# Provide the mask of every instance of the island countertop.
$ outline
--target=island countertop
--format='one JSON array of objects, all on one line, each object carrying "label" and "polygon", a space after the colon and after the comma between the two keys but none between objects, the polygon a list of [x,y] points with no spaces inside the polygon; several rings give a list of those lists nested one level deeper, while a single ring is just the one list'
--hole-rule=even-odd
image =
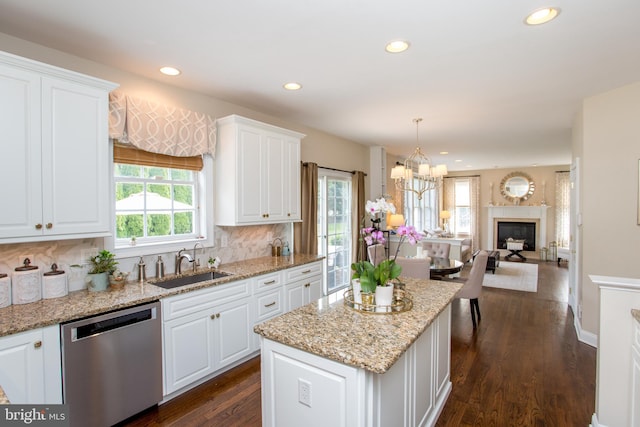
[{"label": "island countertop", "polygon": [[343,299],[330,303],[328,297],[324,297],[310,304],[255,326],[254,331],[266,338],[332,360],[382,374],[388,370],[451,302],[462,284],[455,282],[402,278],[413,299],[413,308],[406,312],[390,314],[371,314],[359,312],[345,305]]},{"label": "island countertop", "polygon": [[[44,299],[33,303],[9,306],[0,309],[0,337],[21,332],[107,312],[161,299],[174,295],[223,284],[318,261],[323,258],[316,255],[301,255],[297,254],[291,256],[255,258],[221,265],[220,270],[232,274],[226,277],[183,286],[171,289],[166,289],[153,285],[154,279],[144,283],[129,283],[121,289],[111,289],[101,292],[90,292],[86,290],[70,292],[67,296],[51,299]],[[167,279],[174,275],[167,275]],[[183,275],[194,274],[189,272]]]}]

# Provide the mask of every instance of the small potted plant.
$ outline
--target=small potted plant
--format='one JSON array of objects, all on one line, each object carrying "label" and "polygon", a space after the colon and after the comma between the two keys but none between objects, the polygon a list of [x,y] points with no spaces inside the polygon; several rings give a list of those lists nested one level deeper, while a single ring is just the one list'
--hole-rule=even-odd
[{"label": "small potted plant", "polygon": [[91,291],[102,291],[106,290],[109,283],[109,275],[115,271],[118,263],[115,259],[115,255],[107,250],[101,250],[96,256],[88,258],[92,268],[89,271],[90,282],[87,287]]}]

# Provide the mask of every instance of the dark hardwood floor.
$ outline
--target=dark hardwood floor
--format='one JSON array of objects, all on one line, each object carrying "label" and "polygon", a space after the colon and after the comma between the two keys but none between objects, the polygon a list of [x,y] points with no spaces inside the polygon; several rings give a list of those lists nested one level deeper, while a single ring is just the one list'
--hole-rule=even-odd
[{"label": "dark hardwood floor", "polygon": [[[438,421],[437,426],[587,426],[595,409],[596,349],[577,341],[573,325],[573,316],[567,304],[567,264],[539,263],[538,292],[532,293],[485,288],[480,299],[482,318],[476,331],[472,329],[468,300],[455,300],[452,307],[452,353],[451,370],[452,392]],[[261,426],[259,357],[254,359],[156,408],[151,409],[126,422],[124,426]]]}]

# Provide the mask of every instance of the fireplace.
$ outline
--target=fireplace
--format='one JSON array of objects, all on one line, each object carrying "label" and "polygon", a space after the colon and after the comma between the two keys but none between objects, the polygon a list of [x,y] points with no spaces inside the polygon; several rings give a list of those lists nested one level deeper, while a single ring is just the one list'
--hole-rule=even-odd
[{"label": "fireplace", "polygon": [[[488,206],[488,212],[486,242],[486,247],[490,249],[498,249],[498,234],[497,232],[498,222],[510,222],[535,223],[535,230],[530,243],[532,248],[538,247],[539,248],[547,245],[547,214],[548,206]],[[514,236],[505,236],[504,238],[512,237],[517,238]],[[525,240],[530,240],[526,236]],[[532,249],[526,249],[531,251]]]},{"label": "fireplace", "polygon": [[506,239],[511,238],[515,240],[524,240],[524,251],[536,251],[536,222],[499,221],[497,223],[497,249],[507,249]]}]

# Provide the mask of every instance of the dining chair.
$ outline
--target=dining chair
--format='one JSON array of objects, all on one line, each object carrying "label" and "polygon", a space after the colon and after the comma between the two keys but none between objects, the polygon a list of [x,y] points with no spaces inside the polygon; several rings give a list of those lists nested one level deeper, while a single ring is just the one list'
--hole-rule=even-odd
[{"label": "dining chair", "polygon": [[423,242],[422,244],[424,253],[426,251],[427,256],[431,257],[444,258],[449,258],[450,250],[450,244],[445,242]]},{"label": "dining chair", "polygon": [[463,287],[456,294],[455,298],[470,299],[470,307],[473,327],[475,330],[477,326],[476,317],[477,313],[477,321],[479,322],[481,318],[478,300],[482,290],[482,286],[489,253],[484,250],[477,254],[473,262],[472,267],[467,280],[456,278],[450,280],[464,283]]},{"label": "dining chair", "polygon": [[375,244],[367,247],[368,258],[371,263],[376,266],[386,258],[385,246],[381,244]]},{"label": "dining chair", "polygon": [[417,278],[430,279],[430,258],[415,258],[397,257],[395,261],[402,269],[401,276],[404,277]]}]

